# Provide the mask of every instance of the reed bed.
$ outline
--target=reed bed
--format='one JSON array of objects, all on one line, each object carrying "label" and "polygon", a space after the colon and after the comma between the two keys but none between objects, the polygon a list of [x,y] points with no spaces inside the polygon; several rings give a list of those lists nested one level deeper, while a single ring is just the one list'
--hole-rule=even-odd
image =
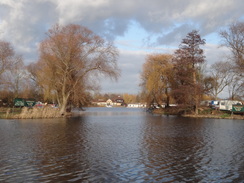
[{"label": "reed bed", "polygon": [[[19,114],[15,114],[11,116],[13,117],[8,116],[11,118],[24,119],[29,119],[46,118],[57,118],[62,117],[58,108],[46,107],[41,108],[33,107],[35,108],[30,108],[24,107]],[[7,116],[5,117],[9,118]],[[7,113],[5,114],[8,115]]]}]

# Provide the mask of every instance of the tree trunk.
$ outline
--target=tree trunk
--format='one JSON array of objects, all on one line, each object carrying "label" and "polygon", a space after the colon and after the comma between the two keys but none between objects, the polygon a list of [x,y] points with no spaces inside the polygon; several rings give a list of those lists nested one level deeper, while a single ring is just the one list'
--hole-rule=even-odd
[{"label": "tree trunk", "polygon": [[196,72],[194,69],[193,74],[193,80],[194,86],[193,84],[194,88],[194,96],[195,110],[195,114],[198,115],[198,101],[199,99],[197,91],[196,76]]},{"label": "tree trunk", "polygon": [[166,99],[166,106],[164,107],[168,108],[169,106],[170,101],[170,97],[168,92],[168,88],[166,87],[165,91]]},{"label": "tree trunk", "polygon": [[61,115],[65,115],[66,114],[66,110],[68,102],[68,96],[63,96],[62,99],[62,103],[60,107],[60,113]]}]

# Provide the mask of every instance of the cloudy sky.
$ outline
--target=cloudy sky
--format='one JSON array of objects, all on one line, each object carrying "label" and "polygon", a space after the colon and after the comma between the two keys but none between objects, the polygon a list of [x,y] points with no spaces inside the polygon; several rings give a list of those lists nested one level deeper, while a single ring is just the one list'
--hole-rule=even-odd
[{"label": "cloudy sky", "polygon": [[38,44],[45,38],[45,34],[50,27],[57,23],[64,25],[72,23],[83,25],[107,39],[112,40],[120,52],[120,56],[118,64],[122,72],[117,84],[106,79],[101,81],[102,88],[101,92],[118,93],[133,93],[135,94],[139,92],[140,74],[146,55],[150,53],[173,53],[187,33],[195,29],[199,30],[202,37],[206,39],[206,44],[204,48],[208,65],[222,59],[227,51],[226,48],[219,47],[220,39],[217,33],[235,21],[244,20],[244,0],[150,0],[0,0],[0,39],[11,42],[17,52],[23,55],[26,64],[36,61],[38,56]]}]

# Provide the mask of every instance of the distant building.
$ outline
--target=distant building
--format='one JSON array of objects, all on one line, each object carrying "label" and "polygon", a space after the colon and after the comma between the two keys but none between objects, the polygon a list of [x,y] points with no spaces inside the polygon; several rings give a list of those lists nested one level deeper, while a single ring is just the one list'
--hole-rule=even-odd
[{"label": "distant building", "polygon": [[112,101],[114,101],[114,105],[117,106],[123,106],[124,104],[124,99],[120,97],[116,98]]},{"label": "distant building", "polygon": [[106,106],[113,106],[113,101],[110,99],[109,98],[106,102]]},{"label": "distant building", "polygon": [[107,102],[106,104],[106,100],[102,99],[98,99],[98,101],[96,101],[92,102],[93,105],[102,106],[106,106]]},{"label": "distant building", "polygon": [[127,107],[130,108],[146,108],[146,104],[136,103],[132,104],[128,104]]},{"label": "distant building", "polygon": [[109,106],[123,106],[124,104],[124,99],[120,97],[116,97],[118,98],[103,100],[105,99],[99,99],[98,101],[94,102],[93,101],[93,105],[102,106],[100,107]]}]

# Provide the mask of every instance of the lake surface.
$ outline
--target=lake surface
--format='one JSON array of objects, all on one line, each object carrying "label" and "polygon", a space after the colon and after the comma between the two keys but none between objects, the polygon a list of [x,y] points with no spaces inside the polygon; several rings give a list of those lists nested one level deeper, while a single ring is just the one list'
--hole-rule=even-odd
[{"label": "lake surface", "polygon": [[244,120],[204,119],[195,119],[172,116],[164,116],[147,114],[143,109],[113,108],[88,108],[81,115],[67,119],[42,119],[20,120],[0,120],[0,182],[115,182],[236,182],[244,182]]}]

